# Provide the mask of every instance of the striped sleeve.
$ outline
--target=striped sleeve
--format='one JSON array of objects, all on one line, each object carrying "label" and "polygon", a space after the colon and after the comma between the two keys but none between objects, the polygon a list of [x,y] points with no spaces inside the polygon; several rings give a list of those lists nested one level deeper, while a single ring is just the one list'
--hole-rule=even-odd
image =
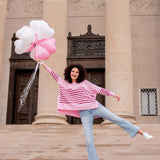
[{"label": "striped sleeve", "polygon": [[50,68],[47,66],[46,69],[57,82],[59,77],[51,68]]},{"label": "striped sleeve", "polygon": [[100,92],[98,93],[105,96],[112,96],[116,95],[112,92],[104,88],[101,88]]},{"label": "striped sleeve", "polygon": [[88,87],[90,87],[88,88],[98,94],[100,94],[106,96],[112,96],[116,95],[112,92],[104,88],[98,86],[86,80],[87,86]]}]

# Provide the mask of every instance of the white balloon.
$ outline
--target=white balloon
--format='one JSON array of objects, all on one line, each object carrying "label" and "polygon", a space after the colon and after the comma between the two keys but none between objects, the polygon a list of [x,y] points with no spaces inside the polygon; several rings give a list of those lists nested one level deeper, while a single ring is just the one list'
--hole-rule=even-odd
[{"label": "white balloon", "polygon": [[[16,40],[14,44],[15,44],[15,50],[17,54],[21,54],[26,52],[32,45],[31,43],[36,41],[36,35],[37,35],[39,40],[48,38],[53,36],[55,32],[54,29],[53,29],[50,27],[49,26],[45,21],[41,20],[33,20],[30,22],[30,26],[24,26],[16,32],[16,36],[20,39],[18,40]],[[33,59],[34,59],[33,52],[34,54],[34,49],[33,49],[30,54]]]},{"label": "white balloon", "polygon": [[27,26],[25,26],[23,27],[16,32],[16,36],[20,39],[27,43],[30,43],[35,41],[35,35],[31,28]]},{"label": "white balloon", "polygon": [[51,37],[54,35],[55,31],[51,28],[49,26],[45,21],[41,20],[33,20],[30,22],[30,26],[34,33],[38,35],[38,39],[43,39]]},{"label": "white balloon", "polygon": [[48,29],[45,30],[44,28],[43,32],[40,33],[38,37],[40,38],[38,39],[43,39],[48,38],[53,36],[55,32],[51,27],[50,29],[46,30]]},{"label": "white balloon", "polygon": [[16,37],[20,39],[22,35],[24,29],[23,28],[28,26],[25,26],[21,28],[22,29],[17,30],[16,35]]},{"label": "white balloon", "polygon": [[18,54],[22,54],[26,52],[31,46],[32,45],[24,42],[25,41],[20,40],[16,40],[14,44],[15,46],[15,52]]}]

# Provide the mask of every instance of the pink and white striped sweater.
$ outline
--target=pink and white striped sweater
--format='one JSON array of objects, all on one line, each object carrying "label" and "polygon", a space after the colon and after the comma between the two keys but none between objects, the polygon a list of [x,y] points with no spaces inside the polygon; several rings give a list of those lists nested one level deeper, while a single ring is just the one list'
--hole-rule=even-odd
[{"label": "pink and white striped sweater", "polygon": [[98,108],[98,103],[96,100],[96,95],[99,94],[107,96],[114,96],[115,94],[106,89],[100,87],[95,85],[90,82],[86,80],[82,81],[84,82],[76,83],[70,83],[64,80],[56,74],[53,70],[48,67],[46,69],[58,83],[59,84],[59,88],[58,105],[57,110],[58,112],[63,114],[72,116],[76,117],[80,117],[79,112],[79,110],[87,110],[91,109]]}]

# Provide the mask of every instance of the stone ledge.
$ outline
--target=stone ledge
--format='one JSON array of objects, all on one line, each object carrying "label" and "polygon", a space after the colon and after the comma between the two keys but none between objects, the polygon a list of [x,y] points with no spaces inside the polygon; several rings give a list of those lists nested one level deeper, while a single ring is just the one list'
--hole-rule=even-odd
[{"label": "stone ledge", "polygon": [[[0,125],[0,160],[87,160],[87,153],[84,135],[82,125],[64,125],[47,124],[43,125]],[[111,160],[119,159],[120,160],[153,160],[160,160],[160,154],[159,150],[160,146],[160,129],[159,124],[136,124],[144,130],[152,134],[155,138],[151,141],[146,141],[142,136],[138,135],[134,138],[132,138],[120,128],[112,124],[108,125],[93,125],[94,132],[94,136],[95,144],[100,160],[106,160],[106,156]]]}]

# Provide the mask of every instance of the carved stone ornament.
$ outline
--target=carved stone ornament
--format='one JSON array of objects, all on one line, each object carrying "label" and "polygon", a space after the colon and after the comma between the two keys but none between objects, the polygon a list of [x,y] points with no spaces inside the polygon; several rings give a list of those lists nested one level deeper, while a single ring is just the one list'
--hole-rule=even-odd
[{"label": "carved stone ornament", "polygon": [[[105,0],[68,0],[68,16],[105,16]],[[160,0],[130,0],[131,15],[155,15],[160,14]]]},{"label": "carved stone ornament", "polygon": [[27,17],[27,18],[29,17],[33,18],[31,17],[42,17],[43,7],[43,0],[8,0],[7,7],[7,18],[23,18]]},{"label": "carved stone ornament", "polygon": [[68,16],[104,16],[105,14],[105,0],[68,0]]},{"label": "carved stone ornament", "polygon": [[131,14],[132,15],[159,15],[160,13],[160,0],[130,0]]}]

